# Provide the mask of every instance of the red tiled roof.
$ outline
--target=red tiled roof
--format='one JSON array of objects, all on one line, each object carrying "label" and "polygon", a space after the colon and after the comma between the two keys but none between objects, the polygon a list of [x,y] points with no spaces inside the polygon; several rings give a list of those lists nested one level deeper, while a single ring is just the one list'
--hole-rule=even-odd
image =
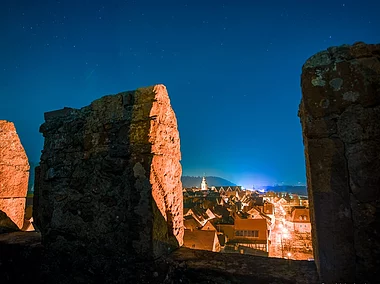
[{"label": "red tiled roof", "polygon": [[235,221],[235,230],[267,230],[267,223],[265,219],[244,219],[236,218]]},{"label": "red tiled roof", "polygon": [[304,208],[304,209],[295,208],[292,213],[291,217],[291,221],[293,222],[302,223],[309,223],[310,221],[309,209]]},{"label": "red tiled roof", "polygon": [[201,225],[192,215],[187,215],[189,216],[184,216],[184,227],[187,229],[196,229],[202,226]]},{"label": "red tiled roof", "polygon": [[203,226],[201,230],[204,230],[217,231],[215,227],[214,227],[210,221],[207,221],[205,225]]},{"label": "red tiled roof", "polygon": [[216,231],[202,230],[188,230],[186,229],[184,233],[184,247],[192,248],[194,249],[207,250],[211,251],[213,250],[215,238],[217,239],[217,236]]}]

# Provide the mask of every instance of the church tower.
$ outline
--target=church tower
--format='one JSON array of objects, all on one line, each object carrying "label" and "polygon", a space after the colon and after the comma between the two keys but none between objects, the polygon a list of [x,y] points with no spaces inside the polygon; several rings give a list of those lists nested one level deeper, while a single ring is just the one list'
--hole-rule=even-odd
[{"label": "church tower", "polygon": [[208,187],[205,177],[203,176],[201,184],[201,190],[208,190]]}]

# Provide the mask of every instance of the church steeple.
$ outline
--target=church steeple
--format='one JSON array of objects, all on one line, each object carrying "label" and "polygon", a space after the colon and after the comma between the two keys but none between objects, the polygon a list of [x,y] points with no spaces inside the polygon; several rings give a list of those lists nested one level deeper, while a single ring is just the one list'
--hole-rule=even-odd
[{"label": "church steeple", "polygon": [[205,177],[203,176],[201,184],[201,190],[208,190],[208,187]]}]

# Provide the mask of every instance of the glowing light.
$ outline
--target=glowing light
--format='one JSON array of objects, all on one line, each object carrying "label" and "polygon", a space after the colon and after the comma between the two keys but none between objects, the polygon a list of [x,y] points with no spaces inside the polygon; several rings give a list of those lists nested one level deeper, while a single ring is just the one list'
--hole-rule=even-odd
[{"label": "glowing light", "polygon": [[291,256],[291,253],[289,252],[288,251],[287,255],[290,259]]}]

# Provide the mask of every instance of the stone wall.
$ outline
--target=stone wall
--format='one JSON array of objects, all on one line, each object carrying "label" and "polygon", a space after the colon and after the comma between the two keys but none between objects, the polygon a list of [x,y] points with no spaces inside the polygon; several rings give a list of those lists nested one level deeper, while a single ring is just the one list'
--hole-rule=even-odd
[{"label": "stone wall", "polygon": [[[351,46],[332,47],[313,56],[304,63],[302,74],[302,99],[299,112],[303,130],[307,175],[307,180],[311,210],[313,242],[316,262],[322,281],[329,283],[342,282],[378,283],[380,279],[379,268],[380,262],[380,140],[380,45],[367,45],[363,43],[357,43]],[[378,279],[374,282],[369,280]]]},{"label": "stone wall", "polygon": [[55,265],[61,269],[78,269],[94,274],[116,275],[123,278],[123,271],[137,263],[154,259],[169,252],[183,243],[183,215],[179,134],[177,128],[177,122],[165,86],[155,86],[103,97],[80,109],[65,108],[57,111],[45,113],[45,123],[39,128],[45,139],[39,168],[36,169],[34,207],[34,220],[42,235],[42,242],[54,260],[54,254],[60,254],[60,262]]},{"label": "stone wall", "polygon": [[129,271],[120,282],[116,282],[104,275],[91,274],[81,278],[72,271],[50,271],[46,273],[43,263],[45,259],[45,249],[40,242],[40,234],[33,232],[15,232],[6,234],[0,234],[0,278],[2,284],[27,283],[48,283],[61,284],[82,283],[86,284],[93,283],[159,283],[168,284],[191,283],[234,284],[250,284],[254,283],[273,284],[320,284],[314,261],[299,261],[229,253],[216,253],[208,251],[195,250],[182,247],[176,250],[171,254],[155,260],[138,263],[134,270]]},{"label": "stone wall", "polygon": [[16,131],[14,124],[4,120],[0,120],[0,210],[2,211],[21,229],[23,225],[24,221],[25,204],[28,186],[29,170],[29,165],[27,157]]}]

